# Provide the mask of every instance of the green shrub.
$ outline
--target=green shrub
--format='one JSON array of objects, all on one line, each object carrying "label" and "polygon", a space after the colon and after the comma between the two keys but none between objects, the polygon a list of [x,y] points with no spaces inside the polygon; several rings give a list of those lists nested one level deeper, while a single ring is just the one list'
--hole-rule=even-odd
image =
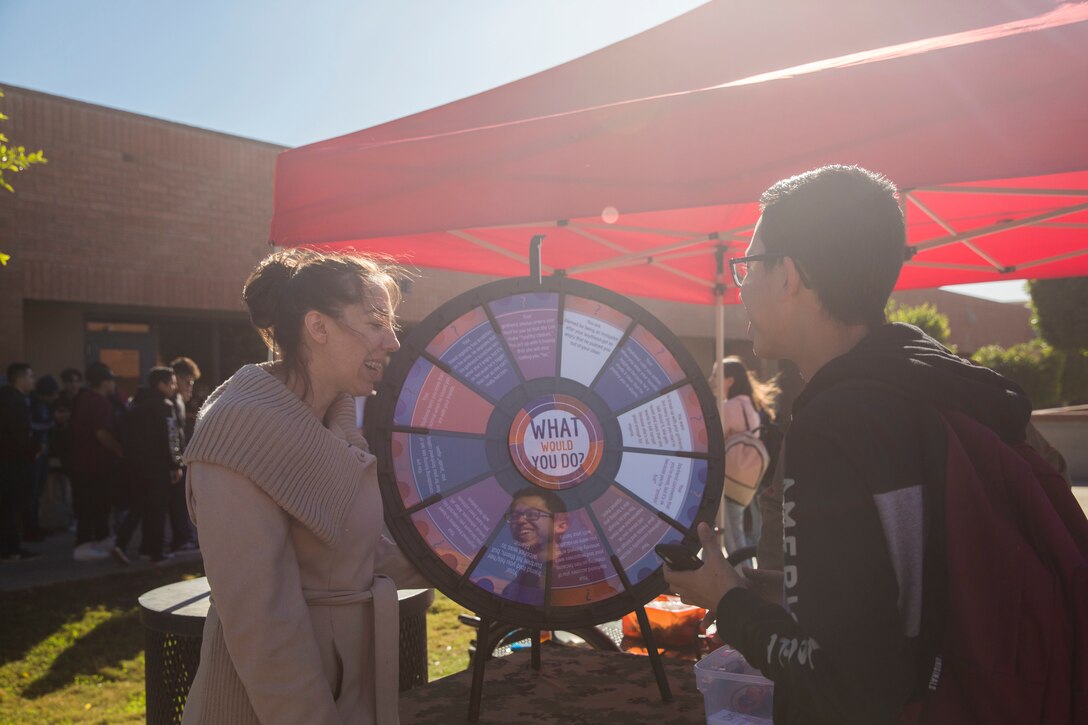
[{"label": "green shrub", "polygon": [[1067,351],[1081,350],[1088,346],[1088,277],[1034,280],[1028,283],[1028,289],[1032,300],[1033,324],[1042,338],[1055,347]]},{"label": "green shrub", "polygon": [[1036,409],[1055,407],[1062,403],[1060,388],[1062,377],[1063,355],[1040,339],[1018,344],[1007,349],[994,345],[981,348],[971,357],[974,362],[992,369],[1018,383],[1027,393]]},{"label": "green shrub", "polygon": [[1060,395],[1065,405],[1075,405],[1088,404],[1088,350],[1079,350],[1065,353],[1065,360],[1061,377]]},{"label": "green shrub", "polygon": [[889,300],[885,311],[888,322],[901,322],[913,325],[919,328],[928,335],[947,347],[950,334],[950,328],[948,316],[940,312],[932,303],[926,303],[916,306],[897,305],[894,300]]}]

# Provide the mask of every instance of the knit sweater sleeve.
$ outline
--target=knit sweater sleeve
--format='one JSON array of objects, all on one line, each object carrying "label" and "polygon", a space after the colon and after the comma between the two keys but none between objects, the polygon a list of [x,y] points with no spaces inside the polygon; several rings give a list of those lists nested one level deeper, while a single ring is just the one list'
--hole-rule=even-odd
[{"label": "knit sweater sleeve", "polygon": [[290,518],[264,491],[242,475],[216,464],[194,463],[190,469],[190,505],[198,525],[205,567],[226,647],[253,709],[261,723],[339,723],[339,719],[303,596],[298,562],[289,536]]}]

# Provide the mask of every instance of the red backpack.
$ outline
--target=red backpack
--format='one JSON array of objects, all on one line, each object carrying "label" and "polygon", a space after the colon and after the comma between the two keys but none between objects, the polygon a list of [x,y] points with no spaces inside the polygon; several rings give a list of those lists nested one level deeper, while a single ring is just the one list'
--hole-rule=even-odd
[{"label": "red backpack", "polygon": [[991,429],[962,413],[941,409],[948,434],[948,454],[943,500],[944,527],[943,585],[935,587],[942,604],[923,621],[923,639],[932,643],[927,695],[905,708],[902,723],[1047,723],[1088,723],[1088,521],[1064,479],[1027,444],[1006,445]]}]

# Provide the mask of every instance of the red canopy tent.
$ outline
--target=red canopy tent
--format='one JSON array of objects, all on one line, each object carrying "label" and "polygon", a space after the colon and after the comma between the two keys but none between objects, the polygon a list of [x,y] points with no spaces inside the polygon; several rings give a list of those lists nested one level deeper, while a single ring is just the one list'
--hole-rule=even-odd
[{"label": "red canopy tent", "polygon": [[[543,73],[458,102],[366,130],[282,153],[277,161],[272,241],[281,246],[349,247],[380,253],[420,266],[508,276],[528,274],[527,243],[533,234],[546,233],[544,269],[579,277],[620,293],[693,303],[736,301],[736,290],[726,285],[717,258],[741,254],[757,218],[759,192],[778,179],[827,163],[856,163],[884,173],[900,187],[913,255],[900,275],[899,289],[1007,279],[1088,275],[1088,14],[1088,0],[1064,3],[1048,0],[917,0],[908,4],[863,0],[730,0],[718,0],[640,35]],[[718,304],[717,355],[723,354],[723,308]]]},{"label": "red canopy tent", "polygon": [[785,0],[776,4],[717,1],[611,47],[546,72],[452,104],[360,132],[284,152],[278,159],[272,238],[277,245],[351,246],[423,266],[513,276],[527,273],[526,242],[534,233],[546,233],[545,271],[560,270],[622,293],[695,303],[715,301],[714,250],[724,244],[736,255],[746,244],[759,209],[752,202],[773,180],[828,162],[856,163],[884,172],[903,190],[913,255],[900,278],[900,289],[1005,279],[1088,275],[1088,52],[1088,3],[1024,0],[1011,7],[1001,2],[916,2],[906,6],[848,0],[819,3]]}]

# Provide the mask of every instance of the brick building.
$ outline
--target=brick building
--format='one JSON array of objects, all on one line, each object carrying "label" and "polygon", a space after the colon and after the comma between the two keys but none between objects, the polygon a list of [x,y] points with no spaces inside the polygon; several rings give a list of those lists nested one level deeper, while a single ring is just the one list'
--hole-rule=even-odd
[{"label": "brick building", "polygon": [[[249,326],[240,298],[241,283],[269,248],[267,240],[271,215],[274,160],[282,147],[0,84],[4,89],[5,134],[31,150],[43,149],[49,162],[13,178],[16,194],[0,193],[0,249],[12,258],[0,271],[0,364],[26,359],[41,375],[103,359],[111,364],[129,391],[150,366],[182,353],[195,358],[212,384],[230,375],[240,364],[264,358],[262,347]],[[476,275],[420,270],[399,313],[408,328],[451,297],[492,278]],[[640,300],[676,332],[708,368],[713,355],[713,308]],[[743,311],[732,307],[727,314],[729,337],[744,338]],[[742,353],[750,345],[735,338],[729,348]]]},{"label": "brick building", "polygon": [[191,355],[215,378],[260,348],[247,330],[239,298],[240,282],[267,248],[264,234],[271,211],[271,183],[274,158],[282,148],[7,86],[3,102],[6,135],[30,149],[44,149],[49,162],[12,179],[17,193],[0,196],[0,249],[12,256],[0,273],[0,360],[26,359],[41,373],[81,367],[99,357],[111,363],[128,388],[155,363],[179,354]]},{"label": "brick building", "polygon": [[[258,260],[267,253],[275,158],[282,147],[0,84],[6,93],[0,107],[11,118],[2,126],[7,135],[29,149],[42,149],[50,162],[13,178],[16,194],[0,191],[0,249],[12,258],[0,271],[0,368],[13,360],[28,360],[41,375],[101,359],[109,362],[130,392],[150,367],[182,353],[194,358],[204,370],[206,382],[216,384],[244,363],[264,359],[264,350],[250,327],[240,299],[241,285]],[[713,359],[713,307],[637,300],[673,330],[708,370]],[[407,328],[457,294],[491,279],[480,275],[420,270],[399,312]],[[743,310],[737,305],[726,309],[727,352],[752,357]]]}]

